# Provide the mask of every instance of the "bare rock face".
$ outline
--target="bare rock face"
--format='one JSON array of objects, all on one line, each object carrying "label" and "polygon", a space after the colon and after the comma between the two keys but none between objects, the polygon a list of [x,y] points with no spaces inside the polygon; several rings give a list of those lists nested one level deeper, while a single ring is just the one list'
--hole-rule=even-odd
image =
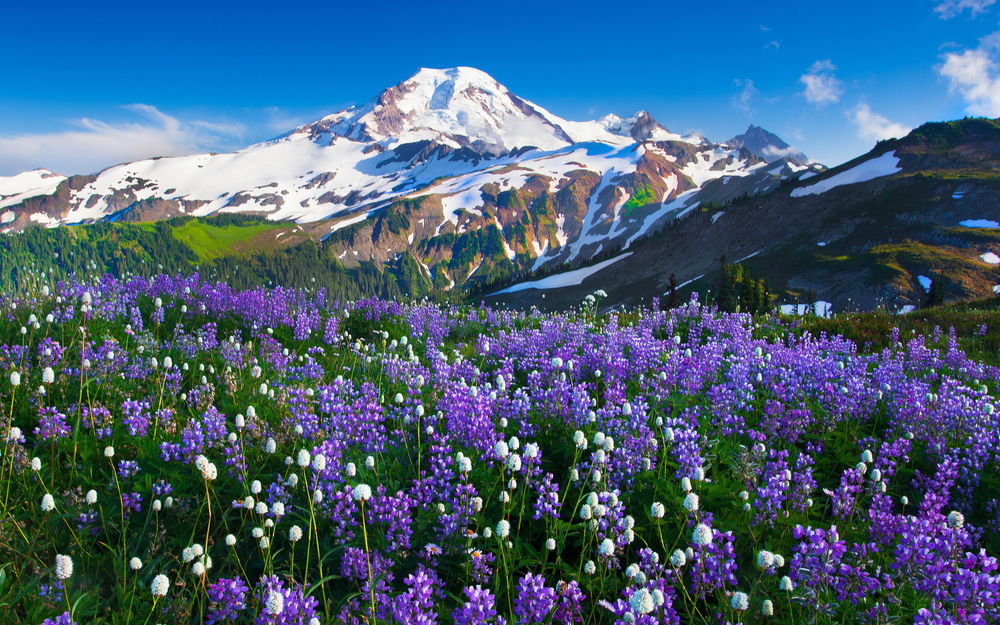
[{"label": "bare rock face", "polygon": [[143,222],[158,221],[188,215],[202,206],[204,201],[168,200],[160,198],[145,199],[134,203],[121,211],[114,219],[127,222]]},{"label": "bare rock face", "polygon": [[638,142],[654,140],[657,130],[661,130],[665,132],[669,132],[665,127],[661,125],[646,111],[641,111],[637,116],[629,132],[630,136]]}]

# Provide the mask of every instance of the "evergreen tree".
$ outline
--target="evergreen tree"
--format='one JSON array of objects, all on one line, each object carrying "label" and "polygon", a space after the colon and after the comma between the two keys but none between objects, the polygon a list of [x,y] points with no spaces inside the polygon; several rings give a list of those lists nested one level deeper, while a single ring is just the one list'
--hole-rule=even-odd
[{"label": "evergreen tree", "polygon": [[765,280],[762,278],[758,280],[758,291],[759,313],[770,312],[771,310],[771,294],[768,286]]},{"label": "evergreen tree", "polygon": [[751,278],[745,278],[740,286],[739,293],[739,310],[746,313],[755,314],[758,310],[759,306],[757,300],[757,294],[756,285],[757,281]]},{"label": "evergreen tree", "polygon": [[671,273],[669,279],[669,283],[667,305],[667,309],[675,308],[679,306],[678,281],[675,273]]},{"label": "evergreen tree", "polygon": [[733,278],[732,266],[728,261],[727,255],[723,254],[720,258],[720,276],[719,285],[716,298],[717,307],[722,311],[727,312],[734,312],[738,303],[738,296]]},{"label": "evergreen tree", "polygon": [[925,307],[930,307],[942,305],[944,303],[945,293],[945,287],[943,279],[939,276],[935,276],[932,280],[925,302]]}]

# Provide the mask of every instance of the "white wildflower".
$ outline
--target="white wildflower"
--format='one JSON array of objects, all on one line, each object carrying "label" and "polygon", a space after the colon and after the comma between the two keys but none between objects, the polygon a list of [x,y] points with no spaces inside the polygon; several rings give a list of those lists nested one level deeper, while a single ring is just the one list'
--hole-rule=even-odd
[{"label": "white wildflower", "polygon": [[165,574],[157,574],[152,581],[150,586],[151,592],[155,597],[162,597],[166,595],[169,589],[169,580]]},{"label": "white wildflower", "polygon": [[629,600],[629,604],[633,611],[639,614],[647,614],[653,611],[655,607],[655,602],[651,593],[645,588],[641,588],[634,592],[632,596]]},{"label": "white wildflower", "polygon": [[353,499],[361,501],[365,501],[369,500],[372,496],[372,491],[370,486],[362,483],[354,487],[353,492]]},{"label": "white wildflower", "polygon": [[965,520],[964,516],[961,512],[953,510],[947,516],[947,525],[949,528],[956,529],[962,528],[964,526]]},{"label": "white wildflower", "polygon": [[766,599],[762,602],[761,611],[762,616],[773,616],[774,612],[774,607],[773,603],[770,599]]},{"label": "white wildflower", "polygon": [[678,568],[682,567],[686,564],[687,558],[685,554],[682,550],[678,549],[672,553],[670,560],[673,566]]},{"label": "white wildflower", "polygon": [[499,538],[505,538],[509,536],[510,530],[510,522],[504,519],[498,522],[496,526],[496,533]]},{"label": "white wildflower", "polygon": [[699,496],[695,493],[692,492],[687,494],[682,504],[685,509],[690,512],[694,512],[699,510]]},{"label": "white wildflower", "polygon": [[609,556],[613,554],[615,550],[615,546],[613,541],[609,538],[605,538],[600,544],[598,548],[598,553],[603,556]]},{"label": "white wildflower", "polygon": [[730,604],[733,610],[738,611],[746,611],[749,607],[749,598],[747,594],[738,590],[731,596]]},{"label": "white wildflower", "polygon": [[269,590],[266,598],[265,609],[267,613],[273,616],[281,615],[284,610],[284,596],[281,592],[274,590]]},{"label": "white wildflower", "polygon": [[65,580],[70,578],[73,573],[73,562],[71,556],[59,554],[55,558],[55,571],[56,577],[60,580]]},{"label": "white wildflower", "polygon": [[766,550],[762,550],[758,552],[756,559],[757,566],[762,569],[772,568],[775,564],[775,555],[771,552]]},{"label": "white wildflower", "polygon": [[692,538],[692,542],[698,545],[706,545],[712,543],[713,539],[713,531],[709,526],[703,523],[699,523],[693,530]]}]

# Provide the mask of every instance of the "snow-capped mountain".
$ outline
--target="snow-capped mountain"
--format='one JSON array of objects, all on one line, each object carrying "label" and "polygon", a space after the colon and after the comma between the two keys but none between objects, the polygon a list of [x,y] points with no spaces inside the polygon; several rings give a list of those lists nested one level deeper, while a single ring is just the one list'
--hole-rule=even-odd
[{"label": "snow-capped mountain", "polygon": [[65,177],[41,170],[0,179],[0,231],[17,231],[33,225],[55,226],[104,220],[149,221],[184,215],[201,216],[219,213],[247,213],[296,222],[326,241],[326,248],[345,264],[363,261],[388,262],[410,253],[433,282],[451,284],[486,277],[495,269],[529,271],[550,263],[576,263],[630,244],[670,220],[683,217],[704,202],[722,203],[738,196],[765,193],[787,179],[806,174],[806,159],[797,152],[764,159],[768,146],[787,151],[788,145],[762,129],[719,145],[697,135],[676,135],[643,111],[626,118],[610,115],[595,121],[571,122],[519,97],[481,70],[462,68],[422,70],[370,100],[295,129],[281,137],[231,153],[147,159],[111,167],[95,175]]},{"label": "snow-capped mountain", "polygon": [[798,165],[806,165],[811,162],[806,155],[788,144],[779,137],[760,127],[751,124],[745,132],[730,139],[725,144],[735,148],[745,148],[754,154],[770,162],[779,159],[785,159]]}]

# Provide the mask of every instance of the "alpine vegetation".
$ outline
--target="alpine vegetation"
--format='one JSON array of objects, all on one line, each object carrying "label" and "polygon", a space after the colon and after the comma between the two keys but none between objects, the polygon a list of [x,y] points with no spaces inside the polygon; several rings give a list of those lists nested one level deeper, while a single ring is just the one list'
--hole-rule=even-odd
[{"label": "alpine vegetation", "polygon": [[557,314],[371,300],[338,303],[321,290],[261,289],[242,291],[191,276],[53,283],[27,296],[0,296],[0,622],[33,624],[188,623],[278,625],[473,624],[1000,623],[998,564],[1000,417],[995,409],[1000,370],[968,356],[955,333],[892,334],[889,348],[877,350],[773,316],[722,313],[693,301],[669,311],[650,308],[600,314],[590,306]]}]

